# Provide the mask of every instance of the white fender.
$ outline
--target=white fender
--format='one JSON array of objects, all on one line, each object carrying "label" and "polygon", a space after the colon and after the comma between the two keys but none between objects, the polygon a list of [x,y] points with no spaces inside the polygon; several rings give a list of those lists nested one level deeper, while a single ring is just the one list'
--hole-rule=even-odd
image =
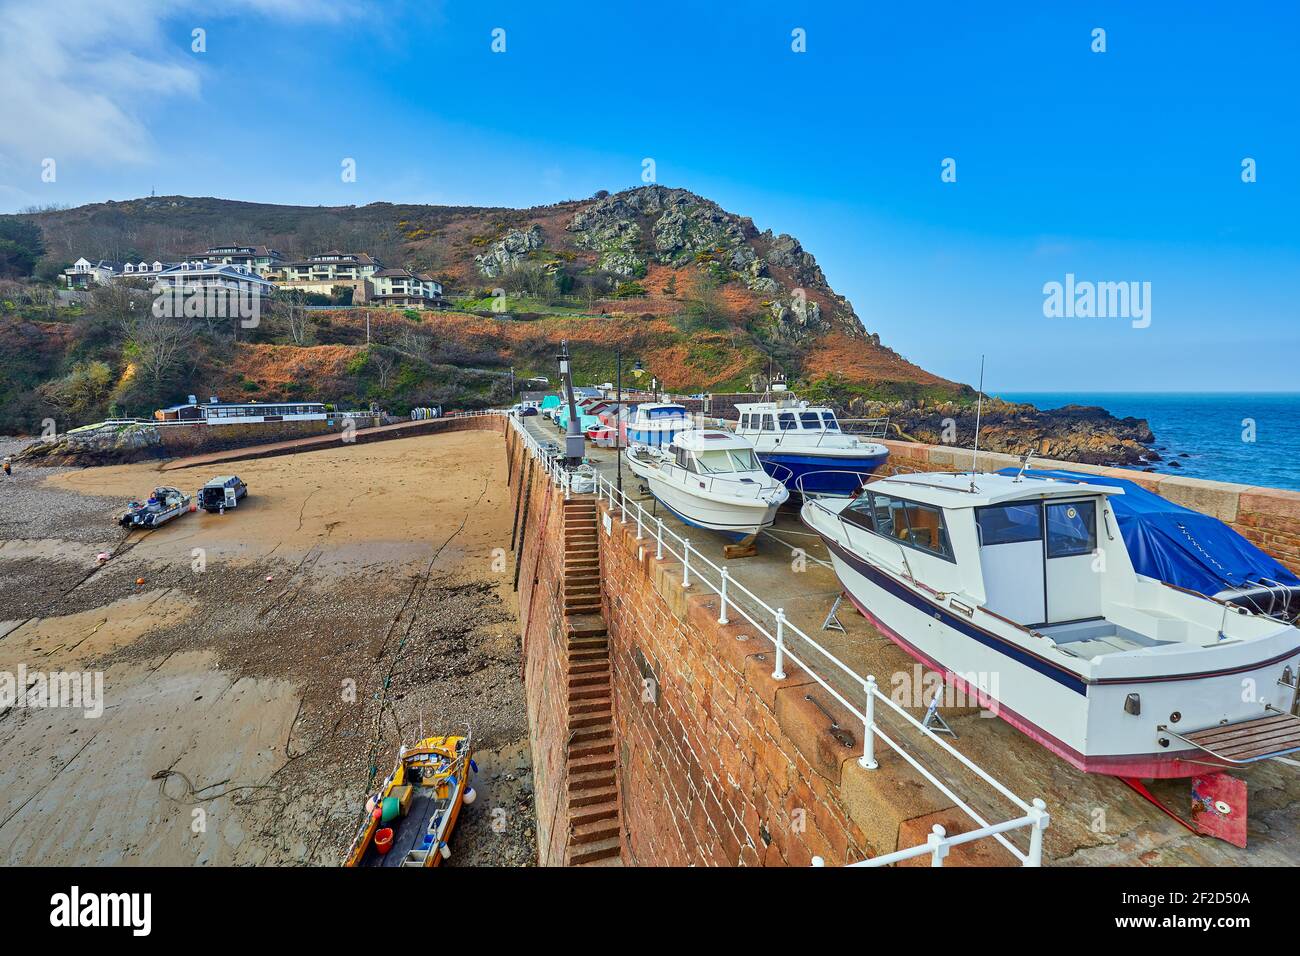
[{"label": "white fender", "polygon": [[467,805],[473,804],[477,796],[476,791],[472,788],[468,788],[463,797],[463,803]]}]

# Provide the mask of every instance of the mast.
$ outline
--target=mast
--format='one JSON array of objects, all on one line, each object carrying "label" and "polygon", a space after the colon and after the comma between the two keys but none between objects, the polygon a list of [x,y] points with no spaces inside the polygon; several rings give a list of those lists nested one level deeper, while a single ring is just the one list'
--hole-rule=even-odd
[{"label": "mast", "polygon": [[977,468],[978,447],[982,408],[982,397],[985,357],[982,353],[981,360],[979,382],[977,397],[977,416],[972,460],[971,479],[971,491],[975,491],[975,475]]}]

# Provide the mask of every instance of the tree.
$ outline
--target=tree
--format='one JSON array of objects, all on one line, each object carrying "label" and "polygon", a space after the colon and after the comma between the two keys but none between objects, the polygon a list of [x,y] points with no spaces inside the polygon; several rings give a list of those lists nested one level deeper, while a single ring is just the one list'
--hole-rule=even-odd
[{"label": "tree", "polygon": [[40,228],[29,220],[11,217],[0,217],[0,277],[19,278],[30,276],[34,271],[37,262],[44,253],[45,249]]},{"label": "tree", "polygon": [[83,422],[93,417],[102,417],[114,384],[114,377],[111,367],[103,361],[90,361],[75,364],[66,376],[40,385],[38,389],[41,397],[57,408],[69,421]]},{"label": "tree", "polygon": [[144,385],[144,393],[141,398],[147,400],[159,400],[194,341],[194,326],[186,319],[155,316],[151,310],[145,310],[143,314],[122,324],[126,337],[126,353],[128,360],[135,368],[136,376]]}]

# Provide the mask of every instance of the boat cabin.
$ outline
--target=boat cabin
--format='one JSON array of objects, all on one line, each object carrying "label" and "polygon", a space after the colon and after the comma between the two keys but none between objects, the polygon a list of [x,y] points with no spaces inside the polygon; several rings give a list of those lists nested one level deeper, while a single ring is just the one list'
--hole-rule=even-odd
[{"label": "boat cabin", "polygon": [[747,442],[727,432],[716,430],[698,430],[684,433],[678,436],[669,449],[677,466],[692,474],[732,477],[742,481],[754,481],[753,473],[765,474],[751,445]]}]

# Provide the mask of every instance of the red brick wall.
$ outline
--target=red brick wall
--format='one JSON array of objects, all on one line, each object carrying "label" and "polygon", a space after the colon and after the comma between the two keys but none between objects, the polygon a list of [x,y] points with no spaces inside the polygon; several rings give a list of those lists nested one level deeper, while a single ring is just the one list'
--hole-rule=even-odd
[{"label": "red brick wall", "polygon": [[506,430],[512,500],[517,500],[515,557],[518,563],[519,620],[522,634],[524,679],[532,758],[540,865],[562,865],[569,827],[567,798],[567,683],[561,587],[564,549],[562,492],[552,486],[537,462],[533,460],[512,428]]},{"label": "red brick wall", "polygon": [[[611,535],[599,531],[606,618],[609,624],[619,782],[625,832],[624,863],[636,865],[808,865],[815,854],[831,865],[864,859],[873,848],[851,812],[861,744],[860,730],[855,749],[843,747],[827,734],[828,720],[802,697],[811,692],[826,706],[834,701],[805,674],[787,663],[787,679],[774,682],[771,644],[737,625],[719,626],[717,595],[682,589],[680,564],[655,560],[653,541],[636,542],[634,524],[622,525],[614,516]],[[882,841],[893,851],[898,824]],[[852,728],[855,719],[841,711],[839,723]]]}]

